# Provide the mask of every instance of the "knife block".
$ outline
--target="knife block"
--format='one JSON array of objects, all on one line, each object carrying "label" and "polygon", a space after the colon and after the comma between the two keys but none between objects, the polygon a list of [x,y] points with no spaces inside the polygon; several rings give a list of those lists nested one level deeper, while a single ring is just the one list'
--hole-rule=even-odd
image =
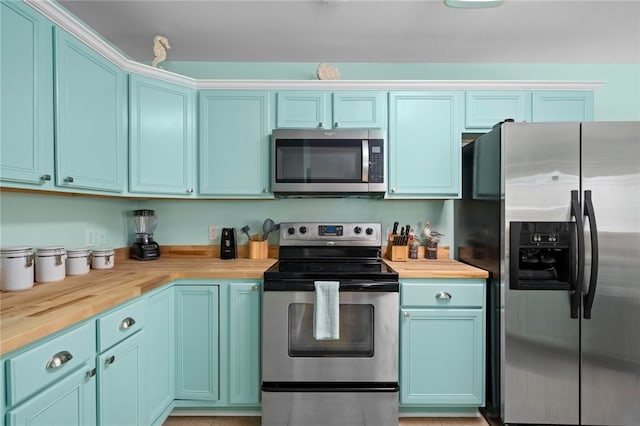
[{"label": "knife block", "polygon": [[393,261],[401,261],[406,262],[408,259],[408,245],[393,245],[395,235],[389,235],[387,247],[387,258]]},{"label": "knife block", "polygon": [[251,237],[248,243],[248,259],[268,259],[268,240],[261,241],[261,235],[255,235]]}]

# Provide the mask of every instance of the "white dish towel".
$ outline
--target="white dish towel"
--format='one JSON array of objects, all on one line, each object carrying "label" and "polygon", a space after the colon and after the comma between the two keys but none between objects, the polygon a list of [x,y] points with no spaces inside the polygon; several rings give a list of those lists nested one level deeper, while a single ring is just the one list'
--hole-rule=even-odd
[{"label": "white dish towel", "polygon": [[314,324],[313,323],[314,333],[315,340],[335,340],[339,339],[339,289],[340,283],[337,281],[314,281],[315,289]]}]

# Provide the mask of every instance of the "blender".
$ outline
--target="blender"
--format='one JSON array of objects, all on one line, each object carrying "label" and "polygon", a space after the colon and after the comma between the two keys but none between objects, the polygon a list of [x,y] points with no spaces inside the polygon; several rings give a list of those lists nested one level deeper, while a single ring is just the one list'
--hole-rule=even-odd
[{"label": "blender", "polygon": [[160,252],[159,245],[153,240],[153,233],[157,224],[157,217],[154,210],[144,209],[133,211],[133,217],[135,226],[136,240],[134,241],[130,250],[130,257],[139,260],[152,260],[160,257]]}]

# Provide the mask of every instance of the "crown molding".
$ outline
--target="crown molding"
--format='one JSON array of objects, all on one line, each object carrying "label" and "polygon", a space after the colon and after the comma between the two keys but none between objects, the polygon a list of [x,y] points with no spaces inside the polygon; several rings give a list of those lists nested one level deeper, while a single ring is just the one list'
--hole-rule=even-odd
[{"label": "crown molding", "polygon": [[155,78],[197,89],[243,89],[282,90],[293,89],[316,90],[472,90],[594,90],[603,85],[605,81],[554,81],[532,80],[273,80],[251,79],[196,79],[130,60],[99,36],[90,28],[70,14],[53,0],[21,0],[25,3],[49,19],[56,25],[68,32],[124,71]]}]

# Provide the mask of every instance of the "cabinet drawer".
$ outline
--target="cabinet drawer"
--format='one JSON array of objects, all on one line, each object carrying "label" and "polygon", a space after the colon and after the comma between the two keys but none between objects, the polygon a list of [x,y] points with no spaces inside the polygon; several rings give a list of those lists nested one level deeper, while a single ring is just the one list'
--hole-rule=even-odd
[{"label": "cabinet drawer", "polygon": [[480,281],[471,283],[457,281],[453,282],[446,282],[402,283],[401,292],[401,305],[406,306],[435,307],[482,307],[484,304],[484,282]]},{"label": "cabinet drawer", "polygon": [[129,304],[113,312],[102,317],[97,320],[98,334],[98,354],[112,346],[143,328],[145,319],[145,305],[144,300],[140,300],[134,303]]},{"label": "cabinet drawer", "polygon": [[95,355],[95,328],[93,322],[88,322],[80,327],[65,333],[37,346],[32,349],[13,358],[7,360],[8,405],[12,406],[20,402],[35,392],[49,384],[62,379]]}]

